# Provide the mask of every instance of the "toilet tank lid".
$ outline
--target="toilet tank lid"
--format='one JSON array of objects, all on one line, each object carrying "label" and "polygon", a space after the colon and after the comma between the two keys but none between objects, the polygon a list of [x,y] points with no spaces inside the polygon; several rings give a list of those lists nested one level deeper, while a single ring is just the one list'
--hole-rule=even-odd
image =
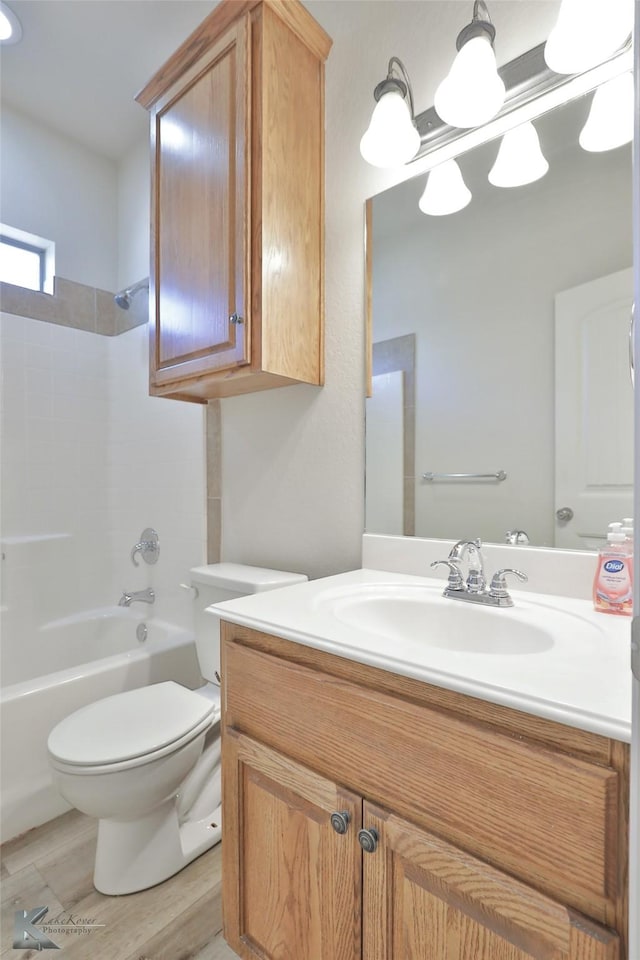
[{"label": "toilet tank lid", "polygon": [[307,575],[229,562],[222,562],[191,568],[191,582],[219,588],[230,591],[248,594],[256,593],[307,581]]}]

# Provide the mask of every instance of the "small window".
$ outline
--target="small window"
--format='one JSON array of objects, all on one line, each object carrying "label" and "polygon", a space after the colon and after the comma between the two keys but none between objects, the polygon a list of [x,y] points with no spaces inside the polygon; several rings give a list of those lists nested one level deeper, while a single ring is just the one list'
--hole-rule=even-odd
[{"label": "small window", "polygon": [[0,223],[0,281],[37,291],[52,293],[54,244],[51,242]]}]

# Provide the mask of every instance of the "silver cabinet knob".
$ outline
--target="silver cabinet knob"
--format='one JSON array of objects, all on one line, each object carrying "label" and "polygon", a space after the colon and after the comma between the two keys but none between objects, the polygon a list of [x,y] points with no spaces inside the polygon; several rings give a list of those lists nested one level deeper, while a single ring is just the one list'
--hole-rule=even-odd
[{"label": "silver cabinet knob", "polygon": [[573,519],[574,515],[574,511],[569,507],[559,508],[556,512],[556,518],[561,522],[567,522]]},{"label": "silver cabinet knob", "polygon": [[236,313],[232,313],[229,318],[229,323],[234,324],[242,324],[244,321],[243,317],[240,316]]},{"label": "silver cabinet knob", "polygon": [[349,811],[344,811],[340,812],[332,812],[330,819],[331,825],[336,833],[343,835],[347,832],[349,823],[351,818]]},{"label": "silver cabinet knob", "polygon": [[358,840],[360,845],[364,852],[369,853],[375,852],[378,842],[378,834],[376,830],[372,828],[373,829],[361,829],[358,834]]}]

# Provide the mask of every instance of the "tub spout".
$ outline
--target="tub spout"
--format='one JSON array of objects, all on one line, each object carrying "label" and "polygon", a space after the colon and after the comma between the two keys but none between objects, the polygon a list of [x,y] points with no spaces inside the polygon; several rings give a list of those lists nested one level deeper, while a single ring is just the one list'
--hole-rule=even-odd
[{"label": "tub spout", "polygon": [[151,604],[153,604],[155,600],[155,594],[152,588],[147,588],[144,590],[129,593],[125,591],[118,602],[118,606],[129,607],[134,602],[141,602]]}]

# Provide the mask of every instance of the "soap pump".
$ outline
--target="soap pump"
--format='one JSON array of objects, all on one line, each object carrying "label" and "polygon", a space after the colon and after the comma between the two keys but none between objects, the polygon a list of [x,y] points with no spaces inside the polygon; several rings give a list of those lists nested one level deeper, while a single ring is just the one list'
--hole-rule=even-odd
[{"label": "soap pump", "polygon": [[633,600],[632,594],[633,576],[633,543],[620,521],[609,524],[606,544],[599,550],[598,561],[593,586],[593,595],[594,609],[599,612],[631,617]]}]

